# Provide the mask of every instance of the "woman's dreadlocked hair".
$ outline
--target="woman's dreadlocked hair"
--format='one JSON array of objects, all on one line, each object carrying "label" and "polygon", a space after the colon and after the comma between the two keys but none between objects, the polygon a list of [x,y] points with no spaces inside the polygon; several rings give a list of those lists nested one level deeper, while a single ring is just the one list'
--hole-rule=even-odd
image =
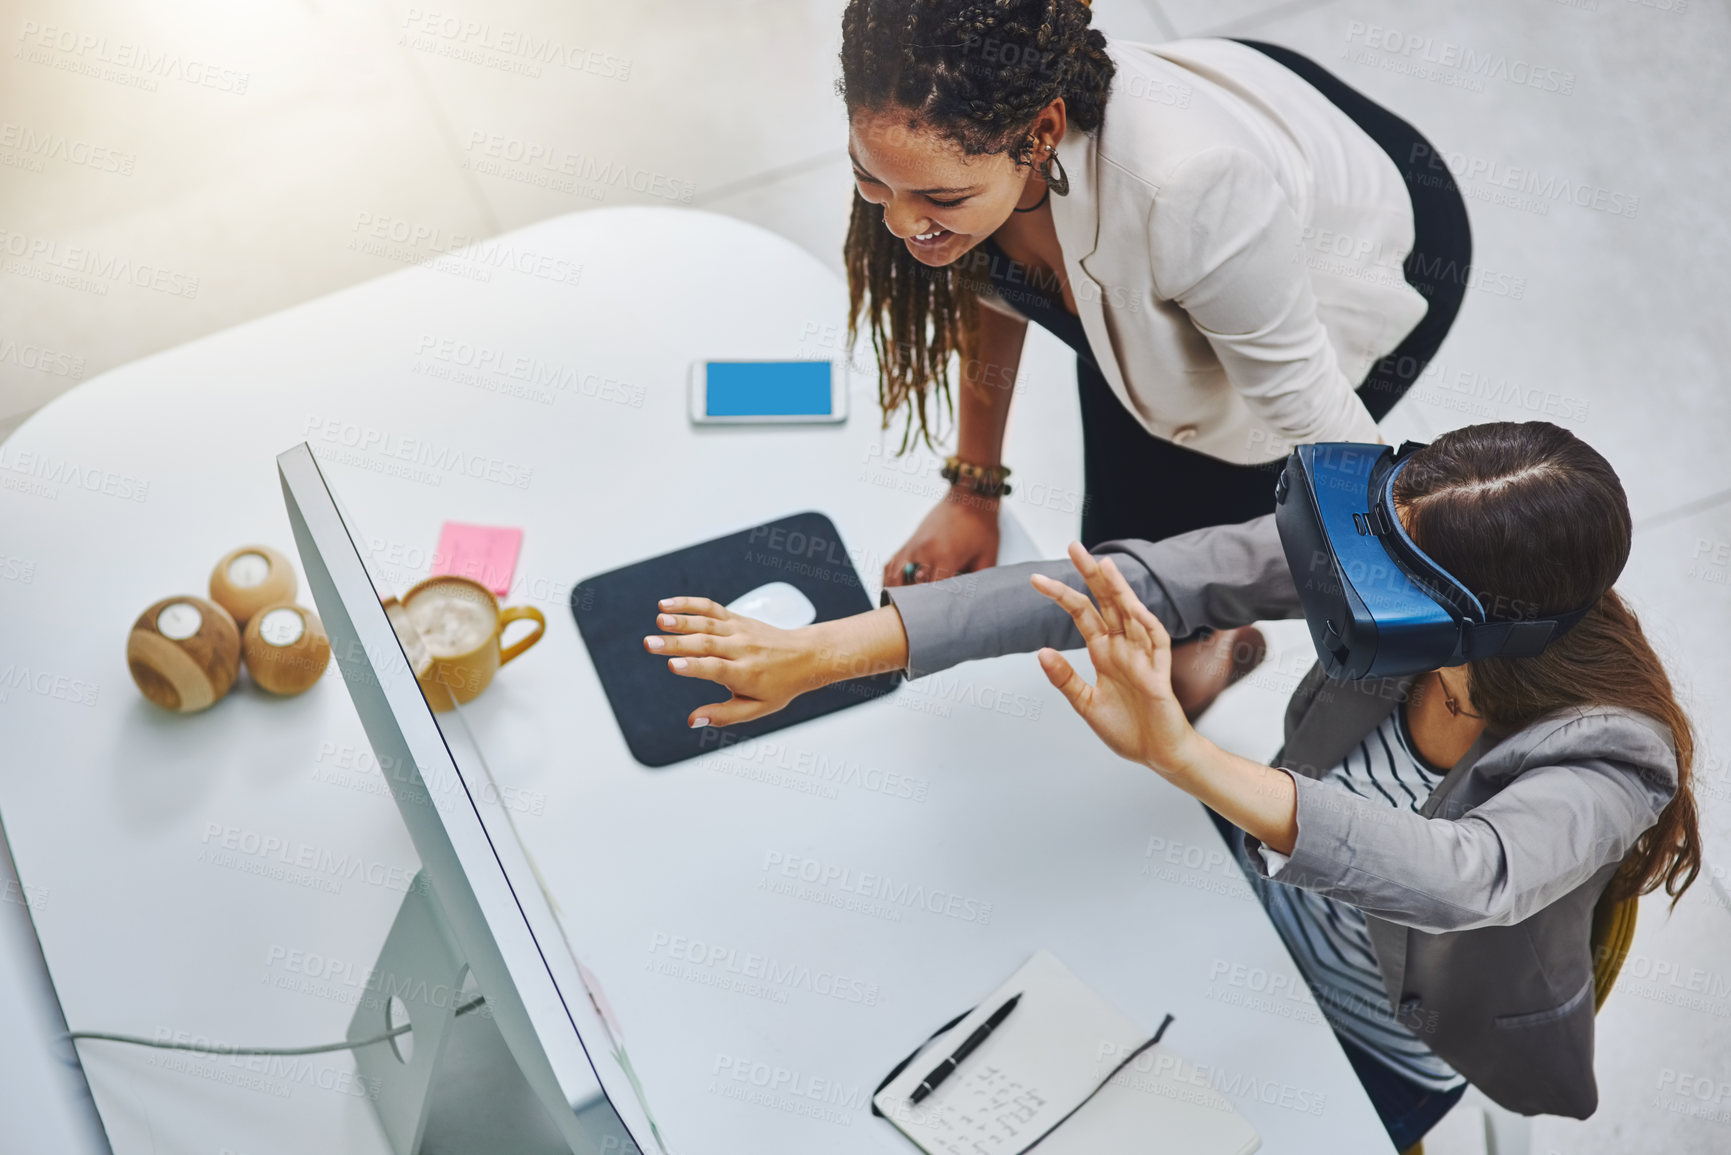
[{"label": "woman's dreadlocked hair", "polygon": [[[849,0],[844,13],[838,89],[851,119],[861,113],[899,115],[910,130],[935,131],[970,155],[1008,153],[1016,165],[1030,164],[1033,120],[1055,99],[1063,97],[1069,124],[1088,133],[1100,127],[1115,66],[1107,55],[1105,35],[1090,26],[1089,0]],[[885,428],[893,412],[906,404],[910,412],[899,452],[907,449],[915,420],[928,448],[927,395],[933,388],[950,407],[949,364],[953,352],[966,363],[973,360],[978,302],[966,267],[977,250],[950,266],[931,268],[916,260],[884,224],[884,210],[856,192],[844,252],[850,286],[849,346],[856,342],[861,315],[868,319],[880,367],[879,390]]]}]

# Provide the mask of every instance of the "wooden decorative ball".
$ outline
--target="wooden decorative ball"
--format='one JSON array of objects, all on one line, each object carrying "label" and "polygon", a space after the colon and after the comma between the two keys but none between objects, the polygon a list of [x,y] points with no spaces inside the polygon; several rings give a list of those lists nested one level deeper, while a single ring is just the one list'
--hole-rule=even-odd
[{"label": "wooden decorative ball", "polygon": [[258,685],[271,693],[285,696],[302,693],[318,681],[328,666],[331,653],[330,644],[317,615],[310,610],[291,604],[280,604],[260,608],[248,622],[242,638],[242,651],[248,672]]},{"label": "wooden decorative ball", "polygon": [[253,545],[239,548],[224,556],[212,571],[209,584],[210,598],[230,613],[238,627],[243,628],[254,614],[266,606],[292,603],[298,590],[298,581],[294,568],[285,555],[269,546]]},{"label": "wooden decorative ball", "polygon": [[241,654],[241,634],[229,612],[219,605],[193,596],[177,596],[158,601],[143,612],[134,624],[127,643],[127,660],[132,677],[145,697],[162,708],[182,713],[198,712],[210,706],[229,691],[238,676]]}]

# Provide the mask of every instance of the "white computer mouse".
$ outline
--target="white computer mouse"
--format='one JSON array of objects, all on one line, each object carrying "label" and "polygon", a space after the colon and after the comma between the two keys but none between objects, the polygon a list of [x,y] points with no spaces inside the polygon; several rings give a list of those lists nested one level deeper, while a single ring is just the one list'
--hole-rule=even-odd
[{"label": "white computer mouse", "polygon": [[733,613],[753,618],[782,629],[792,629],[815,622],[816,610],[812,602],[797,588],[786,582],[774,581],[755,588],[727,604],[726,608]]}]

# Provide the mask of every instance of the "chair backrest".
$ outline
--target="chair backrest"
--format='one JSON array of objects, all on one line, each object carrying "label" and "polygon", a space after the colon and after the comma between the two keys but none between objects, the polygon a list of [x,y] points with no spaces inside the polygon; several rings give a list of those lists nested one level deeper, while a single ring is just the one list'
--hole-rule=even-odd
[{"label": "chair backrest", "polygon": [[1590,933],[1594,972],[1595,1012],[1602,1008],[1631,948],[1636,922],[1638,900],[1633,896],[1612,902],[1603,894],[1595,906]]}]

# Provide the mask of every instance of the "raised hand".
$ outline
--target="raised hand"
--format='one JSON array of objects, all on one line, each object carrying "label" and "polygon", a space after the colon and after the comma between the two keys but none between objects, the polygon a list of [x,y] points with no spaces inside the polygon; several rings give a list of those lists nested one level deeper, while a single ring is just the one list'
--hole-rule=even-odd
[{"label": "raised hand", "polygon": [[1097,560],[1078,543],[1071,543],[1068,553],[1099,605],[1063,583],[1039,574],[1032,577],[1033,587],[1068,611],[1082,636],[1096,672],[1096,684],[1089,685],[1055,649],[1043,648],[1038,655],[1043,671],[1083,719],[1114,753],[1171,777],[1194,765],[1203,745],[1173,693],[1171,681],[1172,649],[1169,633],[1138,598],[1110,558]]}]

